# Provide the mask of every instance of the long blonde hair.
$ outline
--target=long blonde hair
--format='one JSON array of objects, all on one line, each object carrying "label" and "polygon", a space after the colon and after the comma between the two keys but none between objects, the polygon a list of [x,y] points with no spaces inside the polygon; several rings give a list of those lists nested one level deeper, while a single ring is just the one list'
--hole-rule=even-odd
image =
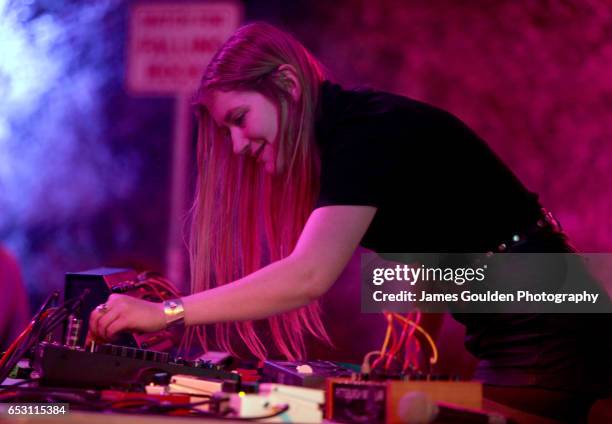
[{"label": "long blonde hair", "polygon": [[[316,200],[319,174],[314,132],[314,122],[320,87],[325,75],[322,66],[301,44],[288,34],[268,24],[254,23],[239,28],[224,44],[214,56],[204,74],[194,102],[200,125],[197,153],[198,177],[192,212],[190,245],[191,289],[195,292],[232,282],[290,254],[294,247]],[[283,157],[288,165],[281,175],[269,175],[250,156],[233,154],[232,148],[204,105],[212,92],[218,91],[250,90],[259,92],[275,104],[279,112],[279,136],[276,154]],[[304,330],[324,341],[331,344],[322,322],[319,304],[315,302],[307,306],[267,319],[274,344],[278,351],[289,360],[302,359],[305,354]],[[234,330],[253,354],[260,359],[267,357],[268,351],[256,331],[253,321],[216,324],[215,338],[218,346],[234,354],[231,335]],[[282,64],[293,65],[301,87],[301,95],[298,101],[293,100],[283,85],[278,70]],[[197,334],[206,349],[206,333],[200,329]]]}]

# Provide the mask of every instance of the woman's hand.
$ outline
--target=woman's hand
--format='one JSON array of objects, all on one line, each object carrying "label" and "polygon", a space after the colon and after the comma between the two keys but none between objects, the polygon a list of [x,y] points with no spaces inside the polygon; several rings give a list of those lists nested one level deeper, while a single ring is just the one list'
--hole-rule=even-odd
[{"label": "woman's hand", "polygon": [[106,341],[110,340],[122,331],[141,332],[153,332],[161,330],[166,327],[165,317],[162,303],[156,303],[143,300],[126,295],[116,294],[111,294],[107,302],[95,308],[90,315],[89,328],[90,335],[97,340]]}]

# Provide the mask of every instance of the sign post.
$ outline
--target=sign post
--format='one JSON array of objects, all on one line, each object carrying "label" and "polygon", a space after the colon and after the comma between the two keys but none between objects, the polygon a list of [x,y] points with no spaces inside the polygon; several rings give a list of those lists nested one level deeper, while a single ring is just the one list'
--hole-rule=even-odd
[{"label": "sign post", "polygon": [[187,188],[191,133],[189,101],[198,84],[205,68],[216,51],[237,28],[241,19],[242,11],[238,2],[234,1],[219,2],[135,4],[131,10],[128,52],[127,85],[129,91],[135,95],[156,96],[172,96],[176,98],[173,138],[170,208],[166,258],[166,276],[185,292],[188,287],[186,279],[187,273],[186,253],[182,229],[187,211]]}]

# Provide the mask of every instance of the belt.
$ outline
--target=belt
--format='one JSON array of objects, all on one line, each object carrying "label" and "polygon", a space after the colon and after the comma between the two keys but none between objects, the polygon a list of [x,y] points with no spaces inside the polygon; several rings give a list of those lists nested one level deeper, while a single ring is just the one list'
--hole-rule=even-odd
[{"label": "belt", "polygon": [[562,229],[561,225],[551,212],[542,207],[540,211],[540,216],[535,223],[526,229],[525,231],[514,234],[510,239],[505,240],[498,244],[496,248],[487,252],[485,257],[489,257],[496,253],[501,253],[506,251],[513,246],[534,236],[547,232],[554,234],[555,233],[560,233]]}]

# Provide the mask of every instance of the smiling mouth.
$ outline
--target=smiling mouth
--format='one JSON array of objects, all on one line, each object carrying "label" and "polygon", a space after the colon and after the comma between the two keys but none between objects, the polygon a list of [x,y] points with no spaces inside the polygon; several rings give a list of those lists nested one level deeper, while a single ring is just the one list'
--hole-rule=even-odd
[{"label": "smiling mouth", "polygon": [[265,147],[266,143],[264,142],[263,141],[261,145],[253,154],[254,159],[258,161]]}]

